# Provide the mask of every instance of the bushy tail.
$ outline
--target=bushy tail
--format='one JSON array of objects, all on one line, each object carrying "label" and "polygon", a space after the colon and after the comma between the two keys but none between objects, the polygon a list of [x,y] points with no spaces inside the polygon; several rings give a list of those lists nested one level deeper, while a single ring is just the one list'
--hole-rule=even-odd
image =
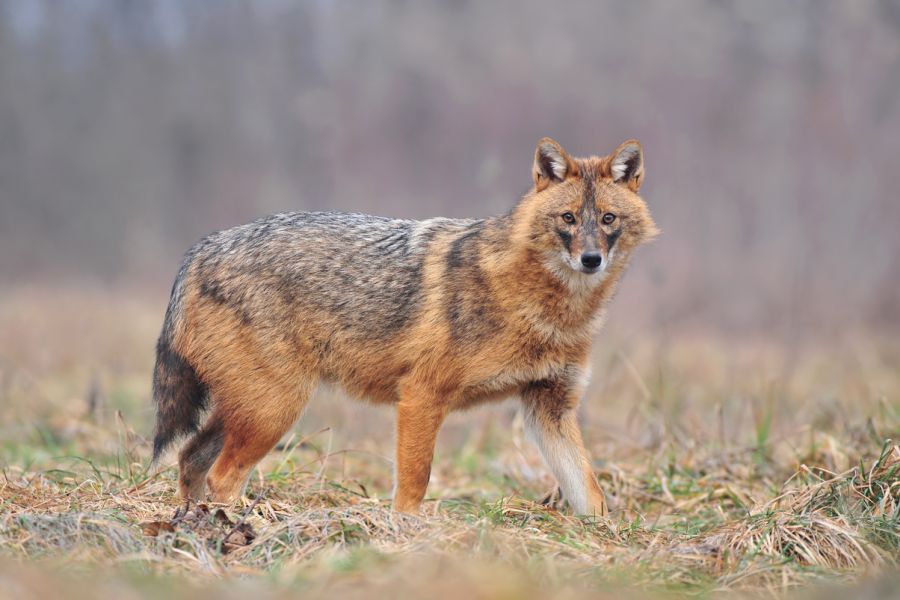
[{"label": "bushy tail", "polygon": [[163,452],[177,437],[193,432],[198,429],[200,417],[207,404],[207,388],[199,379],[195,370],[173,347],[174,322],[179,316],[180,297],[177,281],[167,312],[165,322],[156,348],[156,361],[153,379],[153,394],[157,409],[157,419],[154,437],[152,461],[155,463]]}]

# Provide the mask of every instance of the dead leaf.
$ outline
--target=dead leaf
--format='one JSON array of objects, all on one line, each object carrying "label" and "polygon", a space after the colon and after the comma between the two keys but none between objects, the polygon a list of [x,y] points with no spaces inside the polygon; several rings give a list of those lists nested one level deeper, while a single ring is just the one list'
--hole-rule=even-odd
[{"label": "dead leaf", "polygon": [[175,528],[169,521],[153,521],[149,522],[141,523],[142,533],[146,536],[155,537],[162,533],[175,533]]},{"label": "dead leaf", "polygon": [[223,509],[219,508],[214,515],[215,520],[224,525],[228,525],[230,526],[234,524],[227,515]]}]

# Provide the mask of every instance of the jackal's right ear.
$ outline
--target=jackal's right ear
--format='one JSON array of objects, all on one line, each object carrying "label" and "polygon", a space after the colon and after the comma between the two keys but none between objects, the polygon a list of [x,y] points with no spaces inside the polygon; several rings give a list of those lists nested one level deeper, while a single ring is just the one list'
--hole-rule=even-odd
[{"label": "jackal's right ear", "polygon": [[538,190],[543,189],[552,182],[561,182],[569,175],[574,174],[577,168],[572,160],[563,148],[553,139],[545,137],[538,142],[535,154],[533,173],[534,182]]}]

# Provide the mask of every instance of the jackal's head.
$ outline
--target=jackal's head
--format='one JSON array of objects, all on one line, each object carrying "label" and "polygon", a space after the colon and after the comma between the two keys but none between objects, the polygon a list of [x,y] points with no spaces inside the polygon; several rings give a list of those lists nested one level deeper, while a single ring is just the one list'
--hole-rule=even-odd
[{"label": "jackal's head", "polygon": [[587,283],[600,280],[612,267],[626,262],[632,249],[656,235],[658,231],[644,202],[638,194],[644,175],[642,148],[636,140],[626,141],[606,157],[573,158],[554,140],[544,137],[537,145],[533,169],[534,189],[523,199],[521,216],[528,231],[528,243],[543,255],[549,267],[566,278]]}]

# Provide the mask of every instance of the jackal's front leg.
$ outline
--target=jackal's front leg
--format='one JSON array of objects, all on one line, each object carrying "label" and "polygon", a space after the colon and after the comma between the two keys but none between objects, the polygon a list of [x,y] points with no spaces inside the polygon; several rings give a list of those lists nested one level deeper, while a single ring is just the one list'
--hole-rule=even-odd
[{"label": "jackal's front leg", "polygon": [[555,476],[565,498],[576,514],[598,515],[604,516],[608,513],[604,495],[592,470],[577,421],[576,414],[579,398],[583,390],[579,383],[580,373],[572,368],[559,376],[534,382],[526,387],[522,395],[525,412],[526,433],[536,443],[545,461]]},{"label": "jackal's front leg", "polygon": [[433,396],[411,392],[404,394],[397,406],[397,414],[395,484],[393,506],[396,511],[412,514],[416,514],[424,497],[430,476],[436,437],[447,411]]}]

